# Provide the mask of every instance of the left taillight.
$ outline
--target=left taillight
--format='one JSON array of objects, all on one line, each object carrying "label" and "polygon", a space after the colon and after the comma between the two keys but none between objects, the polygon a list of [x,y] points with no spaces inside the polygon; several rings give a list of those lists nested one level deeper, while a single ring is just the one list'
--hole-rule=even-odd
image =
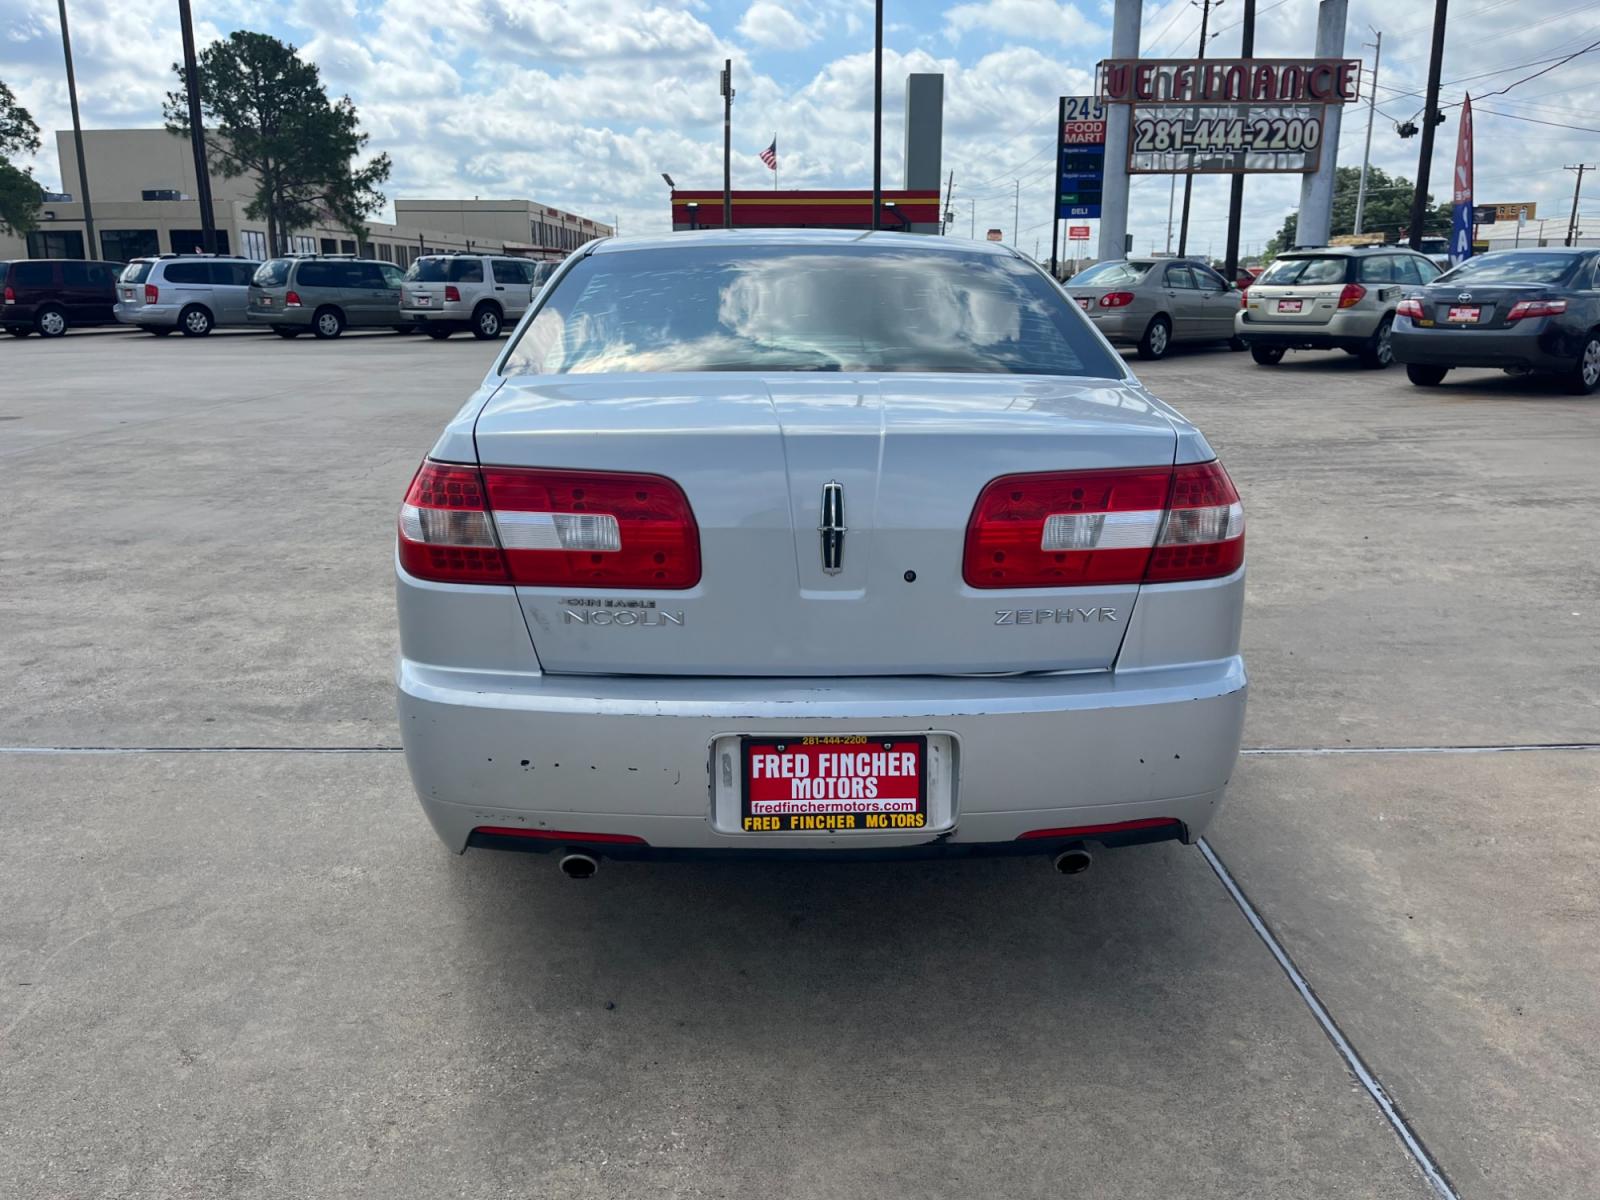
[{"label": "left taillight", "polygon": [[1408,298],[1400,301],[1396,309],[1396,315],[1405,317],[1415,320],[1425,320],[1425,314],[1421,300],[1417,298]]},{"label": "left taillight", "polygon": [[449,582],[681,590],[696,586],[701,574],[698,528],[684,492],[672,481],[657,475],[533,468],[477,467],[428,461],[419,470],[401,508],[399,538],[401,567],[419,578]]}]

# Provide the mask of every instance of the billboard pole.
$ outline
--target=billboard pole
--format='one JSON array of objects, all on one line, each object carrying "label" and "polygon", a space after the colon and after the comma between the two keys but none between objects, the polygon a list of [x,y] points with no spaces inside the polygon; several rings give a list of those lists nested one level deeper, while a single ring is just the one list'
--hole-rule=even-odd
[{"label": "billboard pole", "polygon": [[[1332,209],[1342,109],[1341,104],[1328,104],[1323,107],[1322,150],[1316,171],[1302,176],[1299,214],[1296,226],[1296,241],[1298,245],[1318,246],[1327,245],[1331,230]],[[1348,0],[1320,0],[1315,56],[1325,59],[1342,58],[1346,35]]]},{"label": "billboard pole", "polygon": [[[1125,258],[1129,191],[1127,164],[1131,115],[1128,104],[1109,104],[1106,113],[1106,132],[1102,206],[1097,257],[1102,260]],[[1112,58],[1135,58],[1139,56],[1142,0],[1115,0],[1111,52]]]},{"label": "billboard pole", "polygon": [[[1235,173],[1230,180],[1230,190],[1224,276],[1231,283],[1237,278],[1244,180],[1243,173]],[[1256,0],[1244,0],[1240,57],[1247,58],[1253,57],[1253,50],[1256,14]]]},{"label": "billboard pole", "polygon": [[1064,147],[1064,129],[1066,118],[1066,97],[1061,97],[1058,102],[1058,119],[1055,132],[1057,147],[1055,180],[1052,192],[1051,216],[1052,234],[1050,263],[1052,278],[1057,277],[1060,224],[1060,197]]}]

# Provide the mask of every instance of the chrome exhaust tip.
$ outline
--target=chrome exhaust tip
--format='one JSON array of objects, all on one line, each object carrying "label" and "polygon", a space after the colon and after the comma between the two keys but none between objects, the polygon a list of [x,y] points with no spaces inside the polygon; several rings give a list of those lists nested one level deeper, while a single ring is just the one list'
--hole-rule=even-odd
[{"label": "chrome exhaust tip", "polygon": [[1074,875],[1086,871],[1092,863],[1092,857],[1087,850],[1079,849],[1071,849],[1062,852],[1053,858],[1053,863],[1057,871],[1065,875]]},{"label": "chrome exhaust tip", "polygon": [[564,875],[571,879],[589,879],[597,872],[598,864],[596,859],[586,853],[568,853],[559,860],[559,868]]}]

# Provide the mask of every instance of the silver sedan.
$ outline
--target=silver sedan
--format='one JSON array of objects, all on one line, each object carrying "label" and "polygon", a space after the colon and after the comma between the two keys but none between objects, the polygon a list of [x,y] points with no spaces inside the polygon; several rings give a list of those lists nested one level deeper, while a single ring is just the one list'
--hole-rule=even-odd
[{"label": "silver sedan", "polygon": [[1215,815],[1237,755],[1248,687],[1239,645],[1244,579],[1244,515],[1234,486],[1199,430],[1145,389],[1037,265],[998,245],[885,233],[738,230],[595,242],[570,259],[431,449],[404,498],[398,522],[399,718],[407,761],[423,809],[447,847],[558,851],[566,874],[587,876],[602,856],[756,855],[862,857],[1036,853],[1070,873],[1088,865],[1090,847],[1198,838]]},{"label": "silver sedan", "polygon": [[1234,335],[1234,319],[1241,306],[1241,291],[1201,261],[1150,257],[1101,262],[1074,276],[1065,286],[1079,306],[1112,344],[1134,345],[1141,359],[1159,359],[1177,342],[1225,341],[1235,350],[1244,346]]}]

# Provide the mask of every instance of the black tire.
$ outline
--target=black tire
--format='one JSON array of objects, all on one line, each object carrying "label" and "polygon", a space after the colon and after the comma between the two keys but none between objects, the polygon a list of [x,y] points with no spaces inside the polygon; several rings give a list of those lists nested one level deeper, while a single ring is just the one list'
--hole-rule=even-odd
[{"label": "black tire", "polygon": [[70,326],[64,311],[55,305],[48,305],[37,311],[34,320],[34,329],[41,337],[50,338],[63,336]]},{"label": "black tire", "polygon": [[415,332],[415,326],[407,324],[393,326],[394,332],[401,335],[408,335]]},{"label": "black tire", "polygon": [[1385,369],[1394,362],[1390,337],[1393,320],[1392,313],[1384,316],[1368,342],[1359,352],[1360,365],[1367,369]]},{"label": "black tire", "polygon": [[474,310],[472,321],[472,332],[474,337],[480,340],[489,340],[499,337],[502,331],[503,317],[500,309],[492,303],[483,303]]},{"label": "black tire", "polygon": [[1412,363],[1406,365],[1406,372],[1409,380],[1413,385],[1421,387],[1435,387],[1441,383],[1450,368],[1445,366]]},{"label": "black tire", "polygon": [[20,338],[25,338],[34,331],[30,327],[22,326],[6,326],[6,332],[15,337]]},{"label": "black tire", "polygon": [[1157,360],[1164,357],[1170,348],[1171,342],[1171,322],[1166,316],[1157,314],[1148,324],[1136,347],[1138,358],[1146,360]]},{"label": "black tire", "polygon": [[274,327],[273,332],[278,336],[287,340],[297,338],[303,332],[299,328],[287,327]]},{"label": "black tire", "polygon": [[312,324],[312,331],[315,337],[322,340],[329,340],[338,338],[346,328],[345,317],[339,309],[333,306],[325,306],[315,313]]},{"label": "black tire", "polygon": [[1250,349],[1252,358],[1258,365],[1275,366],[1281,362],[1285,354],[1283,347],[1252,345]]},{"label": "black tire", "polygon": [[208,336],[214,326],[214,318],[211,312],[202,305],[191,305],[180,311],[178,328],[187,337],[201,337]]},{"label": "black tire", "polygon": [[437,340],[447,340],[455,330],[447,327],[438,327],[429,325],[426,329],[426,334],[430,339]]},{"label": "black tire", "polygon": [[1573,395],[1590,395],[1600,389],[1600,329],[1589,331],[1579,356],[1572,369],[1565,377],[1566,390]]},{"label": "black tire", "polygon": [[1228,341],[1227,346],[1230,351],[1239,352],[1246,350],[1248,347],[1244,340],[1237,336],[1233,336]]},{"label": "black tire", "polygon": [[169,327],[151,327],[145,330],[153,336],[160,338],[169,337],[175,330]]}]

